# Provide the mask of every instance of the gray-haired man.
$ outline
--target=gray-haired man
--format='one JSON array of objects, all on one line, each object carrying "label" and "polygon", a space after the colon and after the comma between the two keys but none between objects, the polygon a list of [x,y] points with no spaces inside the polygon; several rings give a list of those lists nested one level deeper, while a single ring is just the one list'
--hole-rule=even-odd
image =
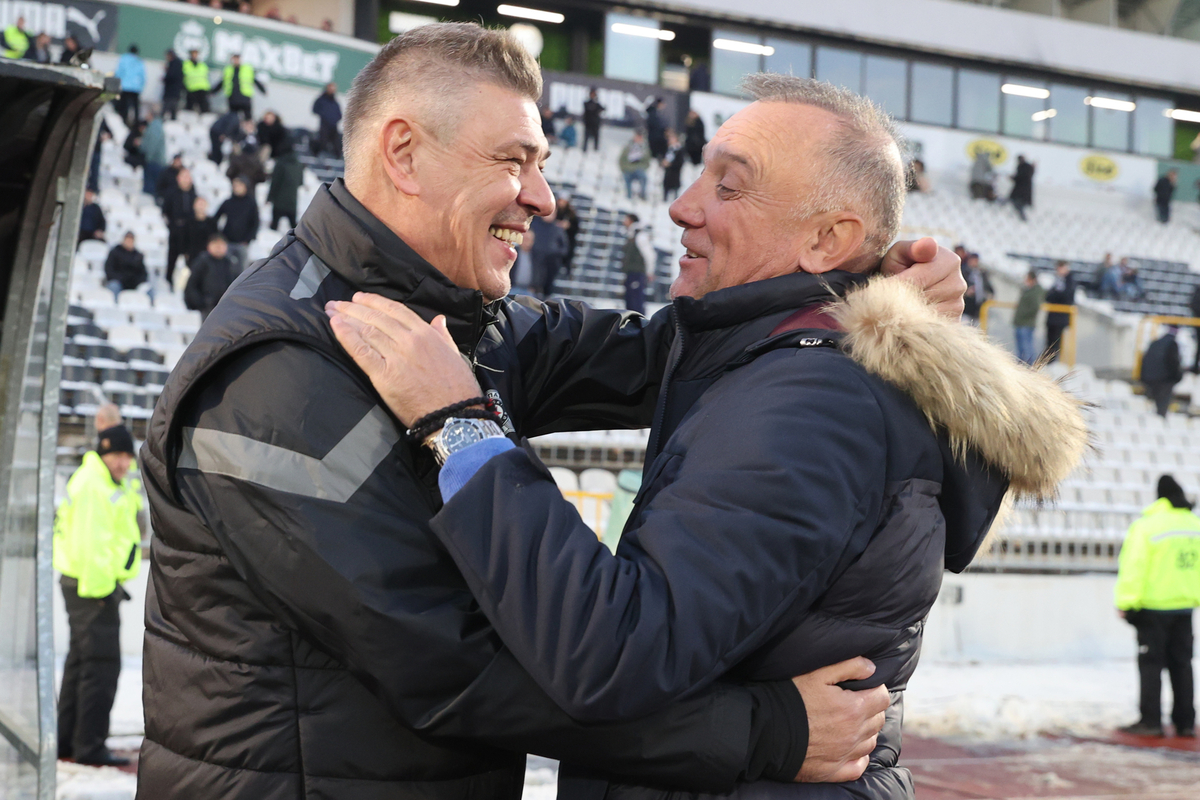
[{"label": "gray-haired man", "polygon": [[[842,692],[827,674],[801,680],[805,704],[789,680],[748,687],[721,685],[636,722],[582,726],[559,708],[506,649],[428,526],[441,503],[433,454],[405,438],[369,383],[334,339],[323,307],[364,289],[404,303],[448,334],[479,372],[480,390],[504,416],[505,428],[530,435],[555,430],[648,425],[662,373],[669,332],[663,323],[577,305],[505,301],[510,266],[531,216],[551,214],[554,199],[540,171],[548,152],[535,107],[541,88],[538,66],[509,34],[449,23],[417,29],[389,42],[355,80],[345,108],[346,179],[322,190],[273,255],[229,290],[174,371],[154,416],[144,453],[146,483],[159,537],[153,550],[145,654],[146,737],[140,763],[139,795],[148,798],[373,798],[390,796],[515,798],[520,795],[525,752],[541,753],[642,780],[702,789],[726,788],[740,778],[793,779],[801,767],[827,774],[848,767],[874,742],[880,695]],[[959,304],[953,260],[912,270]]]}]

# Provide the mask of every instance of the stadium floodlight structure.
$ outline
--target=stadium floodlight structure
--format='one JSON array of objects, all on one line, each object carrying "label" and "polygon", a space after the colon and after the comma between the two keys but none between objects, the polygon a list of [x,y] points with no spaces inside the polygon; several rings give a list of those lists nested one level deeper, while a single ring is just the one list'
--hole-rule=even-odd
[{"label": "stadium floodlight structure", "polygon": [[0,796],[10,800],[54,800],[57,747],[55,705],[55,662],[52,617],[53,580],[52,553],[60,385],[70,277],[98,109],[119,93],[119,80],[85,69],[0,59],[0,95],[5,98],[5,113],[25,123],[0,128],[0,149],[6,156],[0,180],[9,189],[0,194],[0,218],[15,222],[0,228],[0,294],[5,305],[0,340],[0,596],[0,677]]},{"label": "stadium floodlight structure", "polygon": [[560,13],[507,4],[502,4],[497,7],[497,11],[500,15],[554,24],[561,24],[565,19],[565,15]]},{"label": "stadium floodlight structure", "polygon": [[1126,112],[1133,112],[1136,108],[1135,102],[1100,96],[1089,96],[1084,99],[1085,104],[1098,108]]},{"label": "stadium floodlight structure", "polygon": [[712,45],[714,48],[724,50],[755,55],[768,56],[774,55],[776,49],[772,46],[721,38],[713,39]]},{"label": "stadium floodlight structure", "polygon": [[1001,86],[1001,91],[1006,94],[1037,99],[1045,99],[1049,98],[1050,94],[1049,90],[1042,87],[1035,87],[1018,84],[1006,83]]},{"label": "stadium floodlight structure", "polygon": [[646,38],[654,38],[663,41],[673,41],[676,36],[674,31],[651,27],[624,23],[613,23],[609,28],[615,33],[636,36]]}]

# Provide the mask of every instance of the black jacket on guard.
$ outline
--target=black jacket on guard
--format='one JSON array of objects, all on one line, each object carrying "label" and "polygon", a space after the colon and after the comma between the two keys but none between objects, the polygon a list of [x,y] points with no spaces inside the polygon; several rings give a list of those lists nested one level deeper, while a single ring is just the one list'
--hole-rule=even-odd
[{"label": "black jacket on guard", "polygon": [[[819,276],[799,273],[676,300],[671,310],[677,332],[647,451],[645,477],[615,558],[595,538],[534,456],[519,448],[492,458],[444,507],[433,524],[506,644],[560,706],[582,719],[601,720],[652,712],[725,676],[772,681],[858,656],[871,658],[878,670],[859,686],[887,685],[894,701],[867,774],[853,783],[819,785],[745,784],[732,795],[741,798],[907,798],[914,794],[909,773],[898,767],[902,692],[917,663],[925,617],[937,597],[944,567],[961,572],[979,549],[1009,488],[1046,495],[1071,468],[1084,447],[1085,431],[1076,404],[1045,377],[1024,369],[969,327],[941,320],[906,283],[883,279],[852,295],[835,314],[846,327],[846,353],[827,329],[787,329],[785,317],[843,292],[859,278],[836,272]],[[609,788],[609,798],[659,798],[668,793],[626,786]],[[603,786],[592,781],[588,789],[601,798]]]},{"label": "black jacket on guard", "polygon": [[576,723],[545,694],[503,646],[428,524],[441,505],[431,453],[406,442],[369,383],[332,337],[323,305],[365,289],[404,302],[427,320],[441,312],[485,389],[507,409],[505,427],[524,433],[648,424],[663,368],[668,331],[633,315],[565,303],[551,306],[506,300],[488,307],[479,292],[459,288],[421,259],[338,183],[319,192],[295,230],[231,287],[178,363],[157,406],[142,456],[156,538],[151,549],[144,663],[145,737],[139,765],[138,797],[150,800],[461,798],[504,800],[521,795],[526,751],[564,758],[645,781],[720,790],[747,776],[793,776],[805,749],[792,727],[805,716],[798,693],[769,686],[724,686],[635,723],[595,726]]}]

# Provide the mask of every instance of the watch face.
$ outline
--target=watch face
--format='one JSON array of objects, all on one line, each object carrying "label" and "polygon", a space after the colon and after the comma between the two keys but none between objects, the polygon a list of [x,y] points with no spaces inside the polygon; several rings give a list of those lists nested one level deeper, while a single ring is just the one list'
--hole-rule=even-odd
[{"label": "watch face", "polygon": [[442,446],[449,452],[455,452],[481,440],[482,436],[480,431],[468,421],[460,420],[452,420],[444,427],[441,439]]}]

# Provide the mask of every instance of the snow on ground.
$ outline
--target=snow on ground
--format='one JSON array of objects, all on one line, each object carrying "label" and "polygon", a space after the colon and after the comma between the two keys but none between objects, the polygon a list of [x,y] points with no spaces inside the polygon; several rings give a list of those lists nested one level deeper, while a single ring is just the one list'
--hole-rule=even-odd
[{"label": "snow on ground", "polygon": [[[917,736],[998,740],[1031,737],[1043,732],[1091,735],[1136,720],[1137,672],[1132,652],[1128,659],[1053,663],[921,663],[906,693],[905,730]],[[132,800],[135,785],[134,776],[112,769],[98,769],[60,762],[57,800]],[[110,748],[136,751],[143,731],[140,659],[128,656],[124,661],[112,718]],[[556,788],[557,764],[549,759],[531,757],[527,768],[525,798],[529,800],[554,800]],[[1169,709],[1169,689],[1164,689],[1164,708]]]},{"label": "snow on ground", "polygon": [[[905,731],[923,737],[963,736],[975,739],[1008,739],[1034,736],[1040,733],[1067,733],[1086,736],[1136,721],[1138,681],[1136,662],[1132,653],[1128,659],[1053,663],[921,663],[909,685],[905,703]],[[1169,711],[1170,693],[1164,676],[1164,710]]]}]

